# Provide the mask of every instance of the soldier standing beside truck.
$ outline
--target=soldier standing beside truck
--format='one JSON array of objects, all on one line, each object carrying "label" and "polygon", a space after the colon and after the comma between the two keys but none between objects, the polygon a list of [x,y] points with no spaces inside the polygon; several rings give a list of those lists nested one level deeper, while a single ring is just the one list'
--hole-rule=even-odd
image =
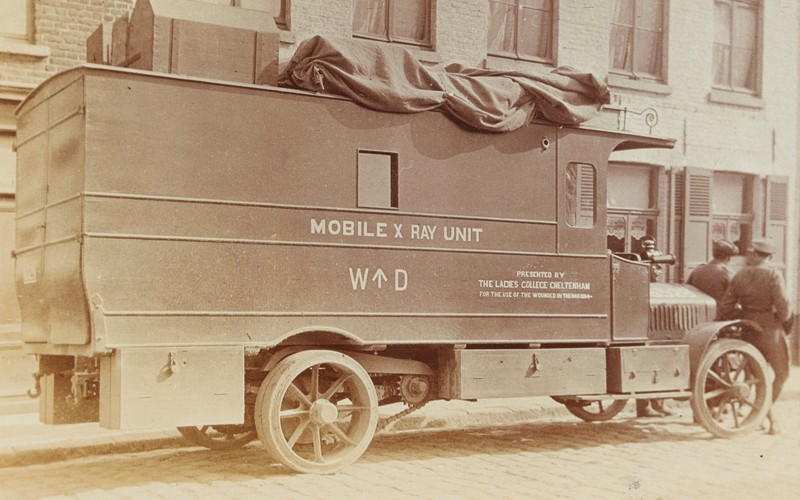
[{"label": "soldier standing beside truck", "polygon": [[[662,255],[661,251],[657,249],[655,237],[648,235],[643,238],[641,242],[642,249],[638,257],[643,261],[650,261],[649,276],[651,282],[657,282],[662,274],[663,270],[660,264],[652,262],[654,258]],[[637,417],[654,417],[671,416],[672,412],[666,409],[663,399],[654,398],[652,399],[636,399],[636,413]]]},{"label": "soldier standing beside truck", "polygon": [[718,314],[718,320],[720,303],[731,281],[733,274],[727,265],[733,255],[738,252],[737,246],[725,240],[719,240],[714,242],[712,252],[713,260],[695,269],[690,275],[686,283],[695,287],[714,298],[717,304]]},{"label": "soldier standing beside truck", "polygon": [[[789,374],[789,357],[788,344],[782,324],[792,316],[782,275],[767,264],[776,248],[768,241],[759,239],[752,242],[747,254],[747,266],[735,275],[720,304],[719,317],[724,320],[739,319],[750,320],[758,324],[762,331],[751,341],[761,351],[774,372],[772,399],[776,401]],[[768,415],[769,427],[768,434],[779,434],[779,428],[770,410]]]}]

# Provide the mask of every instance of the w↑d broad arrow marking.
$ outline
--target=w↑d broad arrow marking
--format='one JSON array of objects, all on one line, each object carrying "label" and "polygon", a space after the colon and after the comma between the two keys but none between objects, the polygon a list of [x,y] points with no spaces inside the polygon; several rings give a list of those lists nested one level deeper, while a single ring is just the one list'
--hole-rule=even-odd
[{"label": "w\u2191d broad arrow marking", "polygon": [[372,279],[373,282],[374,280],[377,284],[379,289],[382,288],[382,283],[389,280],[388,279],[383,270],[379,268],[375,273]]},{"label": "w\u2191d broad arrow marking", "polygon": [[[390,280],[387,275],[381,268],[376,269],[370,278],[370,268],[349,268],[349,273],[351,285],[353,290],[365,290],[370,281],[376,283],[378,289],[382,289],[382,285]],[[394,269],[395,284],[394,291],[405,291],[408,286],[408,272],[404,269]]]}]

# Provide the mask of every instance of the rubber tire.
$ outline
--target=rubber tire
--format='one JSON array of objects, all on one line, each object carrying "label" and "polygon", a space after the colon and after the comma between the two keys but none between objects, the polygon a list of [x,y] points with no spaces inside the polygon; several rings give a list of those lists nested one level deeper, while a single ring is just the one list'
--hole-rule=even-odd
[{"label": "rubber tire", "polygon": [[[335,473],[358,460],[368,447],[375,433],[379,416],[377,394],[373,383],[368,374],[360,364],[350,357],[334,351],[318,350],[310,350],[292,354],[284,359],[269,373],[260,386],[255,403],[255,422],[258,435],[271,457],[293,470],[304,473],[329,474]],[[363,413],[354,412],[355,429],[351,432],[348,428],[348,438],[353,438],[355,445],[339,450],[322,462],[308,459],[295,452],[288,442],[281,425],[280,415],[286,394],[293,382],[305,372],[317,365],[328,365],[353,375],[344,386],[354,405],[362,405],[366,408]]]},{"label": "rubber tire", "polygon": [[[235,434],[233,439],[228,439],[223,437],[217,438],[211,436],[201,428],[195,427],[178,427],[177,429],[182,435],[195,444],[214,450],[228,450],[240,448],[257,438],[256,431],[251,429],[244,432]],[[208,430],[212,430],[209,425]]]},{"label": "rubber tire", "polygon": [[[586,410],[584,406],[580,404],[575,400],[566,400],[558,401],[563,403],[569,412],[582,420],[588,422],[598,422],[611,420],[623,410],[627,403],[627,399],[615,399],[608,407],[604,408],[602,412],[591,412]],[[594,402],[589,402],[589,406],[594,406]]]},{"label": "rubber tire", "polygon": [[[745,434],[757,428],[763,421],[771,407],[772,399],[772,385],[768,378],[768,364],[759,350],[751,344],[737,339],[723,339],[710,344],[697,369],[690,401],[694,416],[694,420],[716,437],[730,438]],[[714,419],[704,398],[707,375],[709,371],[720,357],[732,351],[738,351],[747,356],[756,363],[753,365],[749,360],[748,365],[756,367],[760,385],[759,392],[756,396],[760,406],[755,413],[751,413],[745,418],[745,422],[734,430],[723,427]]]}]

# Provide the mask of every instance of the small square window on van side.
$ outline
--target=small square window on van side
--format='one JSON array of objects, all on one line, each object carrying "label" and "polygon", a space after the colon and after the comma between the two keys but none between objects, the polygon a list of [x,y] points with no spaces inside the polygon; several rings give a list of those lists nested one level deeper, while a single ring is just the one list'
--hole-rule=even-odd
[{"label": "small square window on van side", "polygon": [[367,151],[358,151],[358,160],[357,185],[358,183],[357,203],[358,207],[394,209],[398,208],[397,183],[398,178],[397,153],[390,153]]}]

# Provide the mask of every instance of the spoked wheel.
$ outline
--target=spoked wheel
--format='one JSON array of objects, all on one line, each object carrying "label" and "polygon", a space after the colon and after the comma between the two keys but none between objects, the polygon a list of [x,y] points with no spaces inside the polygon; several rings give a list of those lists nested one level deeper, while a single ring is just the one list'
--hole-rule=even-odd
[{"label": "spoked wheel", "polygon": [[749,432],[761,423],[770,409],[772,397],[772,388],[767,376],[767,364],[762,354],[752,345],[743,341],[732,339],[723,339],[712,344],[699,365],[695,378],[691,399],[691,404],[696,421],[715,436],[728,438]]},{"label": "spoked wheel", "polygon": [[585,421],[590,422],[606,421],[611,419],[620,413],[627,403],[626,399],[617,399],[590,401],[585,401],[573,399],[560,399],[555,399],[564,404],[568,411],[577,417]]},{"label": "spoked wheel", "polygon": [[198,445],[217,450],[226,450],[235,449],[244,446],[257,437],[256,431],[253,428],[242,425],[219,425],[217,426],[189,427],[178,427],[178,431],[185,437],[194,443]]},{"label": "spoked wheel", "polygon": [[293,354],[281,361],[267,376],[259,389],[255,406],[255,420],[258,434],[272,457],[288,467],[300,472],[327,474],[335,472],[356,461],[367,448],[375,433],[378,417],[378,401],[373,383],[366,371],[353,359],[343,354],[331,351],[314,350]]}]

